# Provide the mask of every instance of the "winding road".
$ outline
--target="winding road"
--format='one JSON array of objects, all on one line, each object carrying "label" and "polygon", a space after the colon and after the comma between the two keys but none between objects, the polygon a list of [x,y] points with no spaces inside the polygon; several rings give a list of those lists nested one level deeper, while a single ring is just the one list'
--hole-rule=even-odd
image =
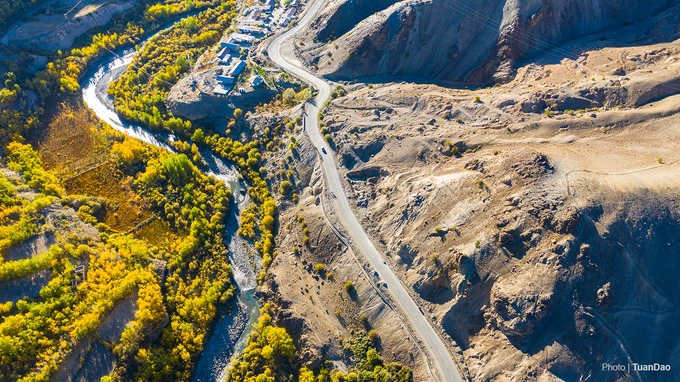
[{"label": "winding road", "polygon": [[403,315],[407,318],[413,330],[422,342],[433,360],[442,380],[446,382],[458,382],[462,380],[455,363],[443,341],[429,321],[421,312],[418,306],[383,257],[354,214],[344,190],[334,153],[328,143],[324,140],[318,127],[318,109],[329,99],[331,92],[331,84],[306,70],[294,55],[294,50],[284,51],[284,44],[297,32],[309,25],[324,4],[324,0],[317,0],[308,6],[306,12],[294,27],[272,40],[267,49],[268,56],[277,66],[319,90],[317,96],[305,105],[307,116],[305,120],[307,134],[318,151],[323,152],[321,164],[328,189],[335,195],[333,206],[338,217],[355,248],[359,250],[385,283],[390,294]]}]

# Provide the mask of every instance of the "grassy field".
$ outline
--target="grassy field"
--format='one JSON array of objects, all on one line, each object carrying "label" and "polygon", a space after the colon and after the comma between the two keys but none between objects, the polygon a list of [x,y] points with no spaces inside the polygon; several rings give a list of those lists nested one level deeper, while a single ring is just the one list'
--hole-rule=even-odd
[{"label": "grassy field", "polygon": [[46,168],[54,172],[61,179],[68,178],[96,165],[109,160],[111,143],[106,137],[116,133],[112,130],[106,131],[100,122],[78,101],[63,102],[55,111],[55,115],[45,127],[31,136],[29,140],[40,153]]},{"label": "grassy field", "polygon": [[152,245],[165,249],[169,249],[174,243],[184,235],[184,233],[180,236],[176,234],[166,221],[154,217],[152,220],[132,232],[133,235],[137,238],[145,241]]},{"label": "grassy field", "polygon": [[65,189],[70,194],[76,194],[104,198],[106,202],[101,220],[110,227],[118,231],[127,232],[151,217],[152,213],[142,200],[140,196],[134,193],[129,186],[127,177],[120,173],[112,162],[104,162],[104,163],[64,182]]},{"label": "grassy field", "polygon": [[29,138],[40,153],[46,168],[56,173],[69,195],[83,195],[105,199],[103,214],[98,218],[115,231],[127,232],[154,215],[149,206],[142,202],[141,196],[132,191],[128,178],[117,169],[111,159],[110,150],[115,139],[120,139],[121,135],[102,123],[95,117],[78,101],[64,102],[55,112],[55,116],[45,128]]}]

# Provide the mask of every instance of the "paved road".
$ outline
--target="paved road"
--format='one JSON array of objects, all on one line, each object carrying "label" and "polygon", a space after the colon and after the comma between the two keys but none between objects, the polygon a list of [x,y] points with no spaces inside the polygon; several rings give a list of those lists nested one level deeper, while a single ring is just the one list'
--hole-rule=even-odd
[{"label": "paved road", "polygon": [[299,78],[319,91],[318,95],[305,106],[307,115],[306,122],[306,130],[313,144],[321,153],[323,148],[327,154],[321,154],[323,171],[329,189],[335,196],[333,205],[338,216],[355,248],[359,249],[371,265],[379,274],[381,279],[385,282],[392,297],[402,312],[409,319],[412,328],[421,339],[445,382],[457,382],[462,381],[456,365],[439,335],[433,328],[390,267],[383,261],[384,257],[378,250],[353,213],[343,187],[334,154],[331,148],[323,138],[318,128],[318,107],[323,105],[331,94],[331,84],[304,69],[292,52],[288,53],[281,48],[284,42],[310,23],[324,4],[324,0],[317,0],[312,3],[294,28],[275,38],[270,44],[267,51],[269,56],[274,63],[289,73]]}]

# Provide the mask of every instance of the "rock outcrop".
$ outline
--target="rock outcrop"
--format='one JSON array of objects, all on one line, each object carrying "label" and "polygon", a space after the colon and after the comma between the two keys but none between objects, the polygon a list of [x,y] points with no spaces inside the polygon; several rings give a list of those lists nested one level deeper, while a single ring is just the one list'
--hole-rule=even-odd
[{"label": "rock outcrop", "polygon": [[[49,12],[50,6],[41,14],[36,14],[26,20],[15,23],[0,40],[4,45],[22,49],[42,51],[48,51],[65,50],[71,47],[75,39],[94,28],[106,25],[117,14],[130,10],[137,4],[137,0],[128,0],[104,2],[97,4],[72,0],[68,0],[50,5],[52,7],[63,9],[68,13],[59,13]],[[38,12],[37,7],[33,12]]]},{"label": "rock outcrop", "polygon": [[534,332],[544,319],[554,304],[554,298],[557,273],[553,268],[542,265],[525,266],[523,270],[508,277],[504,277],[496,281],[491,291],[491,308],[487,314],[486,320],[492,323],[509,338],[523,340],[532,336]]},{"label": "rock outcrop", "polygon": [[[331,11],[321,16],[314,37],[322,43],[338,38],[321,49],[307,50],[310,63],[316,65],[322,74],[327,74],[336,79],[353,79],[364,76],[394,76],[449,83],[463,82],[478,84],[509,81],[513,78],[515,64],[539,52],[550,52],[558,60],[573,53],[556,47],[561,43],[611,28],[637,22],[676,6],[679,0],[632,0],[623,2],[614,0],[533,0],[433,1],[406,0],[398,2],[388,0],[374,1],[347,0],[339,5],[328,7]],[[569,102],[585,104],[577,98],[572,98]]]},{"label": "rock outcrop", "polygon": [[[354,209],[377,242],[384,246],[388,260],[410,288],[424,310],[459,346],[470,380],[645,380],[649,374],[602,371],[602,362],[626,364],[630,362],[680,365],[677,323],[680,298],[677,278],[680,210],[677,199],[680,185],[675,158],[678,148],[680,99],[675,80],[680,77],[680,50],[676,42],[638,43],[614,45],[595,36],[567,43],[584,49],[577,56],[554,62],[549,53],[520,68],[514,81],[489,88],[454,89],[428,84],[399,83],[356,86],[347,95],[331,101],[324,118],[336,146]],[[678,29],[677,15],[665,14],[664,28]],[[616,29],[635,33],[640,24]],[[381,176],[356,176],[370,169]],[[653,378],[673,381],[673,373]]]}]

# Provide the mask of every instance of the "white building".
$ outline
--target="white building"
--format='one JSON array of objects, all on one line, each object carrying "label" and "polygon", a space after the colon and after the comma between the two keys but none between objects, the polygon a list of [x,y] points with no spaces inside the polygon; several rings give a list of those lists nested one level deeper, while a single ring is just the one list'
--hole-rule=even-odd
[{"label": "white building", "polygon": [[258,87],[264,84],[264,80],[261,76],[257,75],[256,75],[252,77],[251,78],[249,82],[251,87],[256,88],[254,87]]},{"label": "white building", "polygon": [[226,96],[228,95],[230,90],[231,90],[231,86],[230,86],[227,88],[223,87],[225,86],[221,84],[218,84],[214,87],[213,92],[214,94],[220,96]]},{"label": "white building", "polygon": [[232,57],[231,55],[231,51],[229,48],[225,47],[220,50],[220,51],[217,56],[218,59],[221,65],[228,65]]},{"label": "white building", "polygon": [[255,40],[256,38],[253,36],[245,34],[239,33],[235,33],[230,36],[228,43],[231,43],[241,45],[248,45],[252,44]]},{"label": "white building", "polygon": [[279,21],[279,25],[282,26],[286,26],[292,21],[295,16],[296,10],[295,8],[287,8],[283,13],[280,18]]},{"label": "white building", "polygon": [[239,27],[238,31],[241,33],[253,36],[263,35],[263,31],[261,28],[254,26],[242,24]]}]

